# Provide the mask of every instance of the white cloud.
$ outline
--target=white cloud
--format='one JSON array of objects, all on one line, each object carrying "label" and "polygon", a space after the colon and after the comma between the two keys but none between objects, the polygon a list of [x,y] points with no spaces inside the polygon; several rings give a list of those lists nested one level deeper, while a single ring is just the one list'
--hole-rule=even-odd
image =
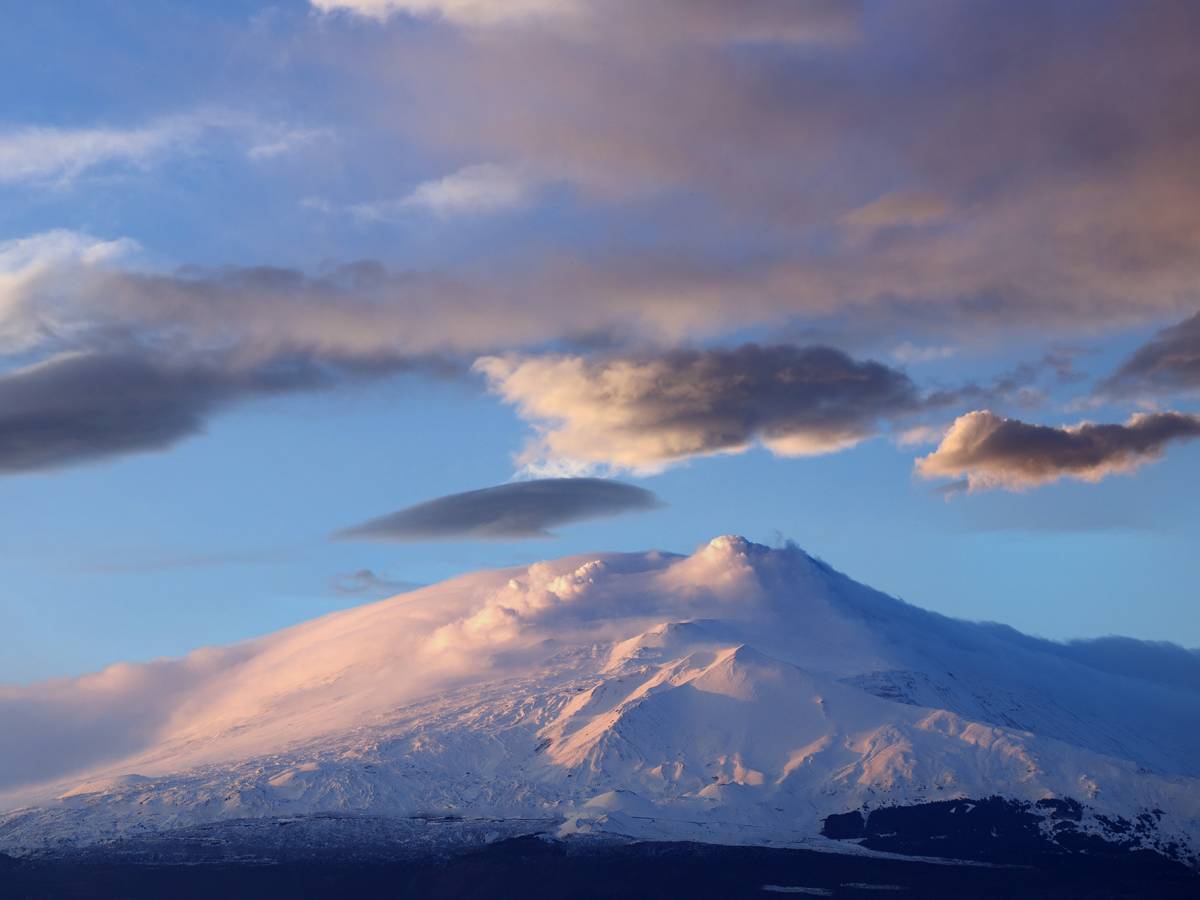
[{"label": "white cloud", "polygon": [[69,181],[89,170],[108,164],[143,167],[170,149],[187,143],[199,133],[194,124],[183,120],[171,120],[140,128],[126,129],[97,128],[69,129],[29,127],[0,134],[0,181],[9,182],[46,181]]},{"label": "white cloud", "polygon": [[312,6],[323,12],[343,11],[378,20],[384,20],[397,14],[426,18],[441,19],[460,25],[475,26],[487,26],[537,18],[569,16],[578,12],[584,5],[578,0],[311,0]]},{"label": "white cloud", "polygon": [[890,353],[893,359],[902,364],[919,364],[947,359],[955,355],[957,351],[955,347],[946,345],[933,345],[929,346],[917,345],[910,341],[904,341],[892,349]]},{"label": "white cloud", "polygon": [[292,128],[284,126],[273,130],[268,128],[257,142],[252,144],[246,151],[248,157],[254,160],[271,160],[294,152],[319,140],[329,137],[331,133],[326,129]]},{"label": "white cloud", "polygon": [[321,197],[306,197],[299,202],[301,206],[327,215],[348,214],[362,223],[395,222],[417,214],[428,214],[443,219],[490,215],[520,208],[528,203],[538,184],[538,179],[518,168],[491,163],[483,163],[464,167],[448,175],[419,183],[406,195],[343,205],[337,204]]},{"label": "white cloud", "polygon": [[[419,184],[399,205],[406,209],[422,209],[442,218],[495,213],[519,207],[527,201],[532,187],[528,177],[512,168],[492,163],[485,163],[465,167],[447,176]],[[372,206],[355,207],[359,213],[371,217]]]},{"label": "white cloud", "polygon": [[204,110],[186,114],[166,117],[138,126],[126,128],[108,127],[69,128],[30,126],[0,132],[0,182],[66,184],[90,172],[107,168],[126,169],[144,169],[162,161],[165,157],[193,152],[208,138],[221,134],[232,136],[252,159],[270,159],[292,151],[324,135],[324,131],[263,122],[251,116],[219,110]]},{"label": "white cloud", "polygon": [[312,6],[323,13],[345,12],[382,22],[398,15],[441,21],[469,29],[530,25],[564,26],[576,34],[603,35],[627,41],[662,40],[693,42],[843,42],[855,32],[856,9],[840,0],[735,0],[562,0],[309,0]]},{"label": "white cloud", "polygon": [[103,264],[127,255],[137,249],[137,243],[127,238],[104,240],[83,233],[60,229],[0,242],[0,352],[16,352],[34,346],[46,332],[62,334],[71,330],[71,315],[61,316],[52,291],[41,291],[36,297],[31,295],[30,286],[39,278]]}]

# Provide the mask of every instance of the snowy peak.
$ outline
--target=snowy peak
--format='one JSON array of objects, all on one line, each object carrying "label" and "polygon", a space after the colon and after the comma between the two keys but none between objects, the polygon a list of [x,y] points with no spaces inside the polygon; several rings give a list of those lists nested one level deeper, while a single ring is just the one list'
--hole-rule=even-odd
[{"label": "snowy peak", "polygon": [[773,549],[724,535],[688,555],[595,554],[467,576],[322,618],[235,647],[202,651],[181,660],[118,666],[89,677],[0,691],[0,718],[28,724],[0,745],[0,809],[25,806],[0,819],[0,850],[103,840],[243,819],[334,814],[410,822],[429,815],[554,824],[566,833],[579,831],[704,840],[802,842],[818,837],[825,817],[863,808],[1000,795],[1029,804],[1060,797],[1088,805],[1081,826],[1154,814],[1155,834],[1196,848],[1200,807],[1200,696],[1173,655],[1171,680],[1134,678],[1125,669],[1007,629],[946,619],[864,587],[793,547]]}]

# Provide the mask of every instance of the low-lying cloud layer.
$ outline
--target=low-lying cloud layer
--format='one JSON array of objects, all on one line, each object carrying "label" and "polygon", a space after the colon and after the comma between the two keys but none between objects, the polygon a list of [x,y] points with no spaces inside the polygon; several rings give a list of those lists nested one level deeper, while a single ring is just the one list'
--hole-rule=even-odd
[{"label": "low-lying cloud layer", "polygon": [[743,451],[758,442],[780,456],[818,455],[849,447],[876,433],[881,420],[915,410],[920,402],[916,388],[907,375],[874,361],[860,362],[835,349],[824,347],[761,346],[749,344],[733,349],[681,350],[653,356],[594,359],[568,355],[483,357],[474,364],[494,390],[537,427],[540,437],[527,451],[523,462],[535,469],[606,467],[650,472],[692,457]]},{"label": "low-lying cloud layer", "polygon": [[562,478],[525,481],[440,497],[341,531],[334,537],[398,541],[418,541],[468,538],[497,539],[519,539],[551,536],[548,529],[582,520],[611,516],[625,512],[650,510],[662,505],[654,494],[636,486],[603,479],[585,478]]},{"label": "low-lying cloud layer", "polygon": [[1093,483],[1113,474],[1126,473],[1161,457],[1167,443],[1200,438],[1200,416],[1172,412],[1135,414],[1124,424],[1083,424],[1065,427],[1052,427],[1003,418],[985,410],[972,412],[957,418],[936,450],[916,462],[917,473],[926,478],[965,478],[971,490],[992,488],[1025,489],[1068,477]]}]

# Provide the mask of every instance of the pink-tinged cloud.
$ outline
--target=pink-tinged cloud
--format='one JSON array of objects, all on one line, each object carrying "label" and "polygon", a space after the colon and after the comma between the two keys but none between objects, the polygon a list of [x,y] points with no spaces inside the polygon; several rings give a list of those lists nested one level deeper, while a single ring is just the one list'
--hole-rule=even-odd
[{"label": "pink-tinged cloud", "polygon": [[1127,473],[1161,457],[1167,444],[1200,438],[1200,415],[1173,412],[1136,414],[1123,424],[1083,424],[1056,428],[1000,417],[986,410],[970,412],[956,419],[935,451],[917,460],[915,469],[923,478],[965,478],[971,490],[998,488],[1018,491],[1067,478],[1094,483],[1114,474]]},{"label": "pink-tinged cloud", "polygon": [[825,454],[850,447],[876,433],[882,420],[913,411],[920,403],[916,389],[905,374],[874,361],[856,361],[840,351],[825,347],[761,346],[750,344],[731,349],[683,350],[656,355],[592,359],[571,355],[511,355],[480,358],[474,366],[487,377],[491,388],[534,425],[538,433],[521,460],[534,471],[578,471],[596,467],[651,472],[694,457],[741,452],[759,443],[781,457]]},{"label": "pink-tinged cloud", "polygon": [[[394,124],[408,138],[458,159],[506,159],[574,188],[586,203],[628,209],[671,250],[651,261],[645,247],[619,245],[619,259],[641,261],[646,294],[669,278],[673,294],[697,289],[678,276],[680,269],[719,268],[700,292],[723,291],[722,304],[783,317],[824,315],[833,310],[944,329],[1008,328],[1035,323],[1067,328],[1140,322],[1194,310],[1200,276],[1200,184],[1194,161],[1200,145],[1200,122],[1182,85],[1200,83],[1200,58],[1193,52],[1200,19],[1195,4],[1156,0],[1135,10],[1118,5],[1085,10],[1056,3],[1024,4],[1015,16],[1008,2],[914,4],[678,2],[582,2],[588,27],[492,28],[484,41],[450,32],[421,46],[406,29],[393,29],[388,53],[361,61],[371,79],[407,86],[404,95],[380,100],[405,112]],[[746,49],[747,30],[842,37]],[[719,263],[719,246],[758,249]]]}]

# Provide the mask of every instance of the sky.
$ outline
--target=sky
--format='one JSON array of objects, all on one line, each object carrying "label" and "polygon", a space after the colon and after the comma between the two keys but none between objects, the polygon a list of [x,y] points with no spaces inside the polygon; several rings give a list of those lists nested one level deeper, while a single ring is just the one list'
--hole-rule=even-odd
[{"label": "sky", "polygon": [[592,551],[690,550],[720,533],[800,546],[859,580],[931,610],[1063,640],[1117,634],[1200,647],[1195,585],[1200,564],[1200,115],[1195,104],[1200,8],[1189,2],[742,0],[256,0],[47,2],[7,8],[0,34],[0,526],[0,681],[25,683],[227,643],[468,571]]}]

